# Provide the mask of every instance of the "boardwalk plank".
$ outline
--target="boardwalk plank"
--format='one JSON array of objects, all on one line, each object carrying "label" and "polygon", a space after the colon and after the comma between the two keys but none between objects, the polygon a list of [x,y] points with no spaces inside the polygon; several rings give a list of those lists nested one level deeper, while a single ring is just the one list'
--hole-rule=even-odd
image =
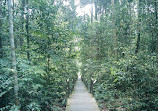
[{"label": "boardwalk plank", "polygon": [[73,93],[71,94],[69,99],[68,100],[67,104],[66,111],[99,111],[99,109],[95,100],[91,94],[90,94],[81,80],[81,78],[79,77],[76,83]]}]

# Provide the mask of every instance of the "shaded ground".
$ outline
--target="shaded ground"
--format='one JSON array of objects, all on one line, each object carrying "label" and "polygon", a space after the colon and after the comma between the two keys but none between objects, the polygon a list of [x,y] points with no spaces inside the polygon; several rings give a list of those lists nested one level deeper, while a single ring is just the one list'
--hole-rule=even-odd
[{"label": "shaded ground", "polygon": [[73,93],[71,94],[69,99],[68,100],[67,104],[66,111],[99,111],[99,109],[95,100],[91,94],[89,93],[88,92],[84,84],[81,80],[81,79],[80,75],[76,83]]}]

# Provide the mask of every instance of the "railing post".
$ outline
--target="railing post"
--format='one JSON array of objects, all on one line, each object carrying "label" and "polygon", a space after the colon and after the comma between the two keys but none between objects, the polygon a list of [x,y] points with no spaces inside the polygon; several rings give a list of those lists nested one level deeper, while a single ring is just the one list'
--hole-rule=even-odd
[{"label": "railing post", "polygon": [[91,77],[90,86],[90,93],[93,94],[94,94],[94,84],[98,81],[96,80]]},{"label": "railing post", "polygon": [[75,80],[73,78],[72,81],[73,85],[72,83],[72,88],[71,93],[74,88]]},{"label": "railing post", "polygon": [[85,84],[88,89],[87,77],[85,80]]},{"label": "railing post", "polygon": [[90,93],[93,94],[93,78],[91,78],[90,85]]},{"label": "railing post", "polygon": [[69,78],[66,80],[67,84],[67,95],[69,98],[70,92],[70,87]]}]

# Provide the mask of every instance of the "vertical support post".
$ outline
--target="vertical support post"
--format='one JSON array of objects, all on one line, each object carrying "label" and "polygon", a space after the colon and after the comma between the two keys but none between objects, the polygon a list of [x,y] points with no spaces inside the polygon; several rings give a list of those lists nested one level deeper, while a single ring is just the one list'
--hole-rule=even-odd
[{"label": "vertical support post", "polygon": [[93,78],[91,78],[90,85],[90,93],[93,94]]},{"label": "vertical support post", "polygon": [[69,77],[66,82],[67,82],[67,97],[69,97],[70,93],[70,88]]}]

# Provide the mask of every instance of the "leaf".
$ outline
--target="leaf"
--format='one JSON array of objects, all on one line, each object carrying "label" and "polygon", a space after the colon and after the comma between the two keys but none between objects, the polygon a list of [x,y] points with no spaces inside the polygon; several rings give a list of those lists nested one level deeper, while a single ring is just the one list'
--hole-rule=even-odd
[{"label": "leaf", "polygon": [[112,82],[117,82],[119,80],[117,79],[116,79]]},{"label": "leaf", "polygon": [[2,97],[6,92],[7,94],[7,91],[3,91],[5,92],[0,93],[0,97]]},{"label": "leaf", "polygon": [[15,105],[13,105],[9,111],[19,111],[19,107]]}]

